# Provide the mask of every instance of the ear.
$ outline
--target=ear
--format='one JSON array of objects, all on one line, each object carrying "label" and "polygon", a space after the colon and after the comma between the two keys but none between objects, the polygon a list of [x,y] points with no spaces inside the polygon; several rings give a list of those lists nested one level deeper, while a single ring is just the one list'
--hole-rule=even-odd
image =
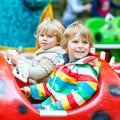
[{"label": "ear", "polygon": [[93,43],[91,43],[90,46],[91,49],[93,47]]}]

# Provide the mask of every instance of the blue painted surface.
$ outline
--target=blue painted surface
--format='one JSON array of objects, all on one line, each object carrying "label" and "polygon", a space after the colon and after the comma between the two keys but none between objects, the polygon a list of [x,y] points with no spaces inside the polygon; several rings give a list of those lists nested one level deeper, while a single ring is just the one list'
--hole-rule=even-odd
[{"label": "blue painted surface", "polygon": [[[49,2],[51,0],[1,0],[0,3],[0,46],[10,47],[15,48],[19,48],[17,47],[21,46],[25,48],[28,48],[35,47],[36,43],[36,39],[34,38],[34,34],[35,32],[41,16],[44,9]],[[38,3],[42,5],[40,6],[35,7],[35,5],[38,5]],[[31,8],[29,5],[34,5],[34,8]],[[24,2],[30,3],[28,5]],[[37,4],[34,4],[35,3]]]}]

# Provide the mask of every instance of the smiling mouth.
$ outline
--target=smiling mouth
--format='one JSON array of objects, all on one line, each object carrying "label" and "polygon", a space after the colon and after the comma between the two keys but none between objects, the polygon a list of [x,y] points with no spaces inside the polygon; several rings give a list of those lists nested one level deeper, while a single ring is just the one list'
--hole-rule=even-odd
[{"label": "smiling mouth", "polygon": [[80,53],[80,54],[85,52],[83,51],[76,51],[76,53]]}]

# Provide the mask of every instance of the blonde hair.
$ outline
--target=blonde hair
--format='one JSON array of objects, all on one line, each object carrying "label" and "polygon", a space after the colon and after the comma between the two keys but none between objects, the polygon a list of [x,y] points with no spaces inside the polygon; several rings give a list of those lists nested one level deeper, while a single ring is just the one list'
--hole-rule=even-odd
[{"label": "blonde hair", "polygon": [[45,19],[38,25],[36,33],[36,38],[38,41],[38,38],[41,33],[44,34],[50,34],[56,36],[58,44],[57,42],[57,46],[58,45],[60,44],[61,38],[63,33],[65,29],[63,25],[57,20],[53,18],[47,18]]},{"label": "blonde hair", "polygon": [[94,39],[92,34],[90,30],[84,25],[79,21],[75,21],[75,22],[68,26],[64,32],[61,42],[60,46],[61,45],[65,50],[67,47],[68,41],[72,39],[77,36],[78,40],[79,38],[83,39],[83,38],[89,41],[90,45],[91,48],[93,45],[93,39]]}]

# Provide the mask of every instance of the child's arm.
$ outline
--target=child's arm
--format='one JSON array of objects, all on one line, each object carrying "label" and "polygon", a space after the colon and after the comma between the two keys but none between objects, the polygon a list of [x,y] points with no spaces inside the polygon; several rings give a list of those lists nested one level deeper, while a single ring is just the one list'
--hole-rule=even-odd
[{"label": "child's arm", "polygon": [[38,64],[33,66],[29,66],[29,78],[30,78],[37,81],[38,80],[42,80],[51,74],[56,65],[57,64],[55,64],[57,60],[57,56],[56,58],[54,57],[52,58],[48,57],[46,58],[46,57],[42,59],[43,60],[38,61]]},{"label": "child's arm", "polygon": [[[31,79],[36,80],[34,81],[41,80],[42,80],[51,74],[56,65],[55,62],[56,64],[57,58],[57,54],[56,54],[53,56],[43,57],[43,58],[37,61],[38,60],[32,60],[31,63],[22,58],[20,59],[23,59],[19,61],[17,65],[17,67],[18,71],[24,74],[24,72],[26,73],[27,71],[28,75],[27,76]],[[33,66],[32,64],[33,61]]]},{"label": "child's arm", "polygon": [[21,87],[22,92],[27,96],[25,97],[29,97],[27,98],[32,97],[34,99],[42,100],[46,98],[48,95],[49,97],[51,93],[49,91],[46,86],[46,83],[45,82],[38,84],[34,85],[26,86],[22,88]]}]

